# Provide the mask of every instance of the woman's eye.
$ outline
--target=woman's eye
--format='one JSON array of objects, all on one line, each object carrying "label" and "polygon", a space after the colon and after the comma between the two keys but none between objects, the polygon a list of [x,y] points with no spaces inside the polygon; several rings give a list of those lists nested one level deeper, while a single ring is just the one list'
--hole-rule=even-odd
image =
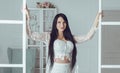
[{"label": "woman's eye", "polygon": [[60,23],[62,22],[57,22]]},{"label": "woman's eye", "polygon": [[65,22],[62,23],[65,24]]}]

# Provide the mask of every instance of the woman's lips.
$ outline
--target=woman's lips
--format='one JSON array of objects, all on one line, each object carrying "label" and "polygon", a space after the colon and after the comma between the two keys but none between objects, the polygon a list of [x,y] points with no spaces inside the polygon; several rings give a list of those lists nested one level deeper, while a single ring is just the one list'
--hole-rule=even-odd
[{"label": "woman's lips", "polygon": [[64,27],[60,28],[63,29],[64,29]]}]

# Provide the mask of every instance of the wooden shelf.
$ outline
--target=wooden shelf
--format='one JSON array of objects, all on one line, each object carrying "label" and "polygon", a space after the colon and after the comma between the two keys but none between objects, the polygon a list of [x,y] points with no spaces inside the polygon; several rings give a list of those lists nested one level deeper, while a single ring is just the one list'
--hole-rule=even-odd
[{"label": "wooden shelf", "polygon": [[23,67],[23,64],[0,64],[0,67]]},{"label": "wooden shelf", "polygon": [[53,10],[57,8],[29,8],[27,9],[34,10]]},{"label": "wooden shelf", "polygon": [[0,24],[23,24],[23,21],[21,20],[0,20]]},{"label": "wooden shelf", "polygon": [[101,68],[120,68],[120,65],[102,65]]},{"label": "wooden shelf", "polygon": [[120,22],[120,10],[103,10],[103,13],[102,24],[104,23],[104,24],[108,23],[119,24]]}]

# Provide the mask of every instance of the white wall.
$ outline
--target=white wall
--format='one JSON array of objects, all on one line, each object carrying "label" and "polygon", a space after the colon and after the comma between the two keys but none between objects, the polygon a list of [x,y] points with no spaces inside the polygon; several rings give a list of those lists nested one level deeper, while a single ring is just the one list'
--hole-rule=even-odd
[{"label": "white wall", "polygon": [[105,10],[120,10],[120,0],[102,0],[102,9]]},{"label": "white wall", "polygon": [[0,0],[0,19],[3,19],[1,20],[5,19],[6,21],[6,19],[17,20],[21,20],[22,18],[22,11],[21,13],[22,6],[22,0],[11,0],[13,1],[9,0]]},{"label": "white wall", "polygon": [[[69,24],[72,31],[72,33],[77,35],[80,34],[82,35],[87,33],[92,25],[93,22],[96,14],[98,10],[98,0],[27,0],[28,7],[36,7],[36,2],[40,2],[49,1],[56,5],[59,11],[58,12],[66,14],[66,15],[68,18]],[[97,55],[98,47],[97,49],[98,45],[97,44],[98,40],[97,36],[98,34],[96,33],[93,39],[85,43],[77,45],[78,52],[77,61],[79,62],[77,62],[79,66],[79,73],[97,73]]]}]

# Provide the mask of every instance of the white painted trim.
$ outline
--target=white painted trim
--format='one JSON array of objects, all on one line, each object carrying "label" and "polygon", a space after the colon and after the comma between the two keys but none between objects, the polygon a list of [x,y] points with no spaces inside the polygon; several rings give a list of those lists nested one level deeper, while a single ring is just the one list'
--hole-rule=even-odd
[{"label": "white painted trim", "polygon": [[28,47],[39,47],[43,46],[44,47],[48,47],[45,45],[28,45]]},{"label": "white painted trim", "polygon": [[21,20],[0,20],[0,24],[23,24],[23,21]]},{"label": "white painted trim", "polygon": [[[99,70],[98,68],[98,73],[101,73],[101,22],[99,24],[99,31],[98,44],[99,44],[98,47],[98,66]],[[101,19],[99,20],[101,21]]]},{"label": "white painted trim", "polygon": [[102,65],[101,68],[120,68],[120,65]]},{"label": "white painted trim", "polygon": [[[26,42],[26,17],[25,10],[23,10],[23,16],[22,14],[23,20],[23,37],[22,41],[23,53],[23,73],[26,73],[26,45],[27,47]],[[22,0],[23,2],[23,8],[26,8],[26,0]]]},{"label": "white painted trim", "polygon": [[57,8],[29,8],[27,9],[34,10],[53,10]]},{"label": "white painted trim", "polygon": [[[99,20],[99,24],[98,31],[99,31],[98,36],[98,73],[101,73],[101,16]],[[102,2],[103,1],[99,0],[99,12],[102,12]]]},{"label": "white painted trim", "polygon": [[0,64],[0,67],[23,67],[23,64]]},{"label": "white painted trim", "polygon": [[120,25],[120,22],[102,22],[102,25]]}]

